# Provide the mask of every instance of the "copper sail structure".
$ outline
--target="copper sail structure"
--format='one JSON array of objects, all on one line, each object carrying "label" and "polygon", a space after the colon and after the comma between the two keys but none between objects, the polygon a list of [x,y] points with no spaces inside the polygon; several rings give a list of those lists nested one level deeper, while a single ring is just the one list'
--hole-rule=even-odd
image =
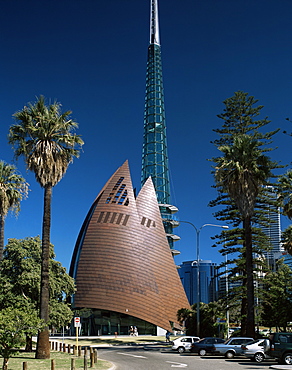
[{"label": "copper sail structure", "polygon": [[[87,335],[103,333],[93,329],[94,324],[99,331],[105,329],[107,334],[126,331],[127,323],[133,324],[135,318],[171,331],[172,323],[177,321],[177,311],[181,308],[190,307],[175,266],[165,233],[154,187],[151,178],[146,181],[136,199],[135,197],[128,165],[126,161],[113,175],[105,185],[95,200],[83,224],[75,247],[71,264],[70,273],[76,280],[77,290],[74,297],[73,307],[90,309],[87,318],[83,318],[83,322],[87,322]],[[93,316],[94,320],[89,324],[89,318]]]},{"label": "copper sail structure", "polygon": [[143,185],[147,180],[149,176],[151,176],[155,189],[162,217],[165,220],[164,225],[170,247],[173,250],[173,241],[180,239],[173,232],[173,228],[174,222],[170,222],[173,218],[172,214],[176,212],[177,208],[171,205],[167,144],[164,95],[162,69],[161,52],[159,29],[158,4],[158,0],[151,0],[150,19],[150,43],[148,47],[148,53],[146,83],[145,105],[144,118],[144,130],[142,160],[142,165],[141,184]]}]

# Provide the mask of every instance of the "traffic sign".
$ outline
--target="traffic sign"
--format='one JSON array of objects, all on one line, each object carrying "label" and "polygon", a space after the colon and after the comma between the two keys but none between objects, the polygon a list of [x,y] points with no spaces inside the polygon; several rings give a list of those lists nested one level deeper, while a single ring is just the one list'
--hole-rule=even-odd
[{"label": "traffic sign", "polygon": [[80,317],[74,317],[74,327],[81,327]]}]

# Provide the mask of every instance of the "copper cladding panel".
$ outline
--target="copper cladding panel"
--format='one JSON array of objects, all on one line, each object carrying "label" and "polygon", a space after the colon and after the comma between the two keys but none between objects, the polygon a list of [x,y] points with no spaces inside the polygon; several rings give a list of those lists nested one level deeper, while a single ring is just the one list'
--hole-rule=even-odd
[{"label": "copper cladding panel", "polygon": [[[110,179],[99,194],[96,206],[83,231],[80,244],[76,245],[71,265],[71,271],[75,270],[74,276],[76,280],[77,290],[74,301],[76,307],[94,308],[126,313],[169,330],[169,321],[177,322],[176,312],[181,308],[190,308],[174,262],[165,234],[152,180],[149,178],[135,200],[129,169],[126,161]],[[127,195],[122,203],[121,198],[126,189]]]}]

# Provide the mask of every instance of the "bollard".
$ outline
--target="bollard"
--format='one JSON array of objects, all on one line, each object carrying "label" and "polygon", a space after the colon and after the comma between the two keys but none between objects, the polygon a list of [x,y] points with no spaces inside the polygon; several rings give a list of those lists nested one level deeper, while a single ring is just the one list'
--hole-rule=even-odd
[{"label": "bollard", "polygon": [[71,360],[71,370],[76,370],[75,364],[75,360],[73,357]]},{"label": "bollard", "polygon": [[58,342],[55,342],[55,350],[58,351]]},{"label": "bollard", "polygon": [[96,365],[98,357],[98,352],[96,348],[94,351],[94,362]]},{"label": "bollard", "polygon": [[67,344],[63,343],[63,352],[66,352],[66,345]]},{"label": "bollard", "polygon": [[55,370],[55,361],[53,358],[51,361],[51,370]]},{"label": "bollard", "polygon": [[54,348],[54,342],[50,342],[50,346],[53,351]]},{"label": "bollard", "polygon": [[84,370],[87,370],[88,369],[87,364],[87,355],[84,355]]},{"label": "bollard", "polygon": [[94,366],[94,353],[92,352],[90,352],[90,368],[93,368]]},{"label": "bollard", "polygon": [[23,362],[23,370],[27,370],[28,369],[27,364],[27,362]]},{"label": "bollard", "polygon": [[81,354],[81,346],[78,346],[78,355],[80,358]]},{"label": "bollard", "polygon": [[73,355],[76,356],[77,354],[77,352],[76,345],[73,345]]},{"label": "bollard", "polygon": [[62,352],[62,343],[60,341],[59,346],[59,351]]},{"label": "bollard", "polygon": [[70,355],[71,351],[71,346],[72,345],[68,344],[68,352]]}]

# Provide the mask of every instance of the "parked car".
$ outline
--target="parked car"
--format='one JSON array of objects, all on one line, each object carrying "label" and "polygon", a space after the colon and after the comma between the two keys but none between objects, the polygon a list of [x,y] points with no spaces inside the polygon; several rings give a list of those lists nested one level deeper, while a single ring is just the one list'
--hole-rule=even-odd
[{"label": "parked car", "polygon": [[258,339],[254,341],[246,344],[243,344],[241,347],[245,356],[253,361],[260,363],[261,362],[265,359],[272,358],[265,352],[268,350],[269,346],[269,340],[267,339]]},{"label": "parked car", "polygon": [[281,333],[273,333],[269,336],[270,344],[270,345],[267,351],[267,354],[272,357],[278,359],[279,363],[288,365],[292,365],[292,333],[283,333],[279,332]]},{"label": "parked car", "polygon": [[271,332],[271,330],[267,329],[262,329],[264,330],[260,330],[260,334],[266,336],[268,336]]},{"label": "parked car", "polygon": [[255,340],[253,338],[245,337],[231,337],[226,341],[222,344],[214,344],[210,351],[213,354],[223,355],[227,358],[230,359],[237,355],[244,353],[240,345],[248,343]]},{"label": "parked car", "polygon": [[198,355],[203,356],[210,352],[210,351],[214,344],[224,343],[226,341],[225,340],[221,338],[211,337],[207,337],[200,340],[191,344],[191,352],[194,353],[198,353]]},{"label": "parked car", "polygon": [[181,337],[176,339],[172,341],[172,348],[173,350],[177,350],[180,353],[182,353],[186,351],[190,351],[192,343],[197,341],[201,339],[199,337],[187,336],[183,336]]}]

